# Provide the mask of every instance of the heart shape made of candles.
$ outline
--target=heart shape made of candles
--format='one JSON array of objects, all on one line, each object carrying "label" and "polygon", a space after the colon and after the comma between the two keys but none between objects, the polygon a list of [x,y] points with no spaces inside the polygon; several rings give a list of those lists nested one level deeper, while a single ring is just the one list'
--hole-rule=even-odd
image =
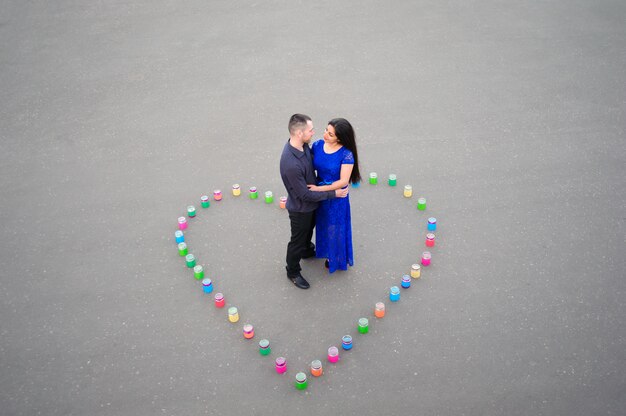
[{"label": "heart shape made of candles", "polygon": [[[201,196],[199,205],[188,205],[187,210],[187,215],[179,217],[179,230],[174,234],[179,250],[179,254],[184,260],[188,269],[192,270],[192,275],[202,283],[203,290],[215,297],[215,304],[218,314],[222,313],[232,323],[245,322],[242,329],[244,338],[250,339],[254,338],[254,327],[251,320],[247,318],[242,320],[241,309],[233,306],[228,303],[229,294],[224,292],[220,287],[220,279],[205,277],[203,267],[193,253],[193,245],[186,247],[189,240],[185,241],[189,225],[195,217],[219,208],[224,198],[233,199],[248,199],[258,204],[273,208],[279,211],[285,211],[285,202],[282,197],[278,198],[272,193],[261,192],[255,189],[243,190],[238,186],[233,185],[232,191],[227,192],[215,191],[211,198],[207,195]],[[434,246],[434,232],[437,226],[435,218],[431,217],[424,226],[424,234],[416,234],[425,238],[425,242],[417,241],[418,245],[425,244],[420,265],[418,260],[413,264],[408,264],[399,272],[403,279],[398,279],[397,284],[389,288],[388,299],[379,299],[370,303],[370,310],[373,310],[376,320],[385,314],[384,309],[376,308],[378,301],[399,299],[399,295],[395,295],[396,289],[409,287],[412,281],[421,278],[423,266],[430,265],[430,253]],[[367,333],[369,329],[369,323],[373,320],[356,316],[354,321],[359,323],[358,327],[359,333]],[[305,374],[300,372],[296,375],[295,388],[302,390],[306,388],[307,383]],[[352,340],[350,336],[346,336],[338,341],[337,345],[347,351],[352,348]],[[272,349],[264,346],[266,339],[259,343],[253,342],[253,346],[259,349],[260,355],[268,355]],[[412,189],[405,188],[399,193],[398,198],[416,200],[412,195]],[[426,202],[421,198],[417,198],[417,213],[424,213],[426,209]],[[359,187],[373,189],[386,185],[377,185],[377,180],[370,179],[370,185],[363,185]],[[390,175],[388,186],[395,189],[396,183],[395,175]],[[320,376],[322,371],[315,368],[315,363],[309,372],[314,376]],[[276,372],[281,374],[280,362],[280,357],[276,362]],[[328,362],[333,363],[333,358],[329,349]],[[282,261],[280,270],[284,276],[284,265]],[[224,295],[224,300],[220,301],[218,293]],[[289,220],[285,217],[284,222],[288,224]],[[251,237],[248,241],[253,241],[255,237]],[[240,328],[241,324],[234,326]],[[282,257],[283,253],[276,257]],[[290,289],[294,288],[289,284]]]}]

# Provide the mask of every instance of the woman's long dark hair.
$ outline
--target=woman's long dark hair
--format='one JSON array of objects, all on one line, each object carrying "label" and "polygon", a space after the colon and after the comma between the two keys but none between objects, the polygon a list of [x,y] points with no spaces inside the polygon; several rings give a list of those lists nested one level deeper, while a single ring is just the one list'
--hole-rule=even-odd
[{"label": "woman's long dark hair", "polygon": [[351,124],[345,118],[335,118],[328,122],[328,124],[334,127],[336,136],[340,144],[344,146],[353,153],[354,161],[354,166],[350,178],[350,183],[356,183],[361,181],[361,177],[359,169],[357,148],[354,130]]}]

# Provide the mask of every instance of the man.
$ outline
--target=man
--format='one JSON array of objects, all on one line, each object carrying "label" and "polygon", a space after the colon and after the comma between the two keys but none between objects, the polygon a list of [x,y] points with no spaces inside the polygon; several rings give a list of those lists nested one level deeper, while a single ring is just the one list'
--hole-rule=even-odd
[{"label": "man", "polygon": [[307,184],[315,184],[315,176],[309,144],[314,133],[313,123],[310,117],[302,114],[294,114],[290,119],[288,126],[290,137],[283,150],[280,162],[280,171],[283,182],[288,194],[288,198],[286,207],[289,213],[291,228],[291,238],[287,248],[286,263],[287,276],[298,288],[307,289],[311,286],[301,274],[300,259],[315,256],[315,247],[311,241],[315,222],[315,211],[320,201],[337,197],[347,197],[348,189],[340,189],[333,191],[315,192],[308,189]]}]

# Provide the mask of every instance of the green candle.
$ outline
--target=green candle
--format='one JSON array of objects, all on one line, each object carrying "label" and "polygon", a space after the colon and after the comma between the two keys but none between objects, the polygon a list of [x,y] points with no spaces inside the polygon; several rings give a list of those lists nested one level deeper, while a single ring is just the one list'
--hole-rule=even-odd
[{"label": "green candle", "polygon": [[196,265],[196,260],[194,255],[192,254],[188,254],[185,256],[187,267],[192,268]]},{"label": "green candle", "polygon": [[368,319],[366,318],[360,318],[358,322],[358,329],[359,333],[364,334],[368,333]]},{"label": "green candle", "polygon": [[271,349],[269,340],[265,339],[262,339],[259,343],[259,350],[260,354],[265,356],[270,354],[271,353]]},{"label": "green candle", "polygon": [[422,211],[426,210],[426,199],[422,197],[420,198],[418,198],[417,207],[417,209]]},{"label": "green candle", "polygon": [[373,185],[377,184],[377,173],[375,172],[371,172],[369,176],[369,183]]},{"label": "green candle", "polygon": [[194,276],[197,280],[201,280],[204,276],[204,272],[203,267],[202,265],[197,265],[195,266],[194,267]]},{"label": "green candle", "polygon": [[390,174],[389,177],[388,182],[389,186],[393,186],[392,187],[397,185],[397,176],[394,174]]},{"label": "green candle", "polygon": [[296,389],[301,390],[303,390],[307,388],[307,378],[305,373],[301,372],[300,372],[296,374],[296,380],[295,385]]},{"label": "green candle", "polygon": [[182,242],[178,244],[178,247],[179,255],[184,257],[185,256],[187,255],[188,251],[186,243]]}]

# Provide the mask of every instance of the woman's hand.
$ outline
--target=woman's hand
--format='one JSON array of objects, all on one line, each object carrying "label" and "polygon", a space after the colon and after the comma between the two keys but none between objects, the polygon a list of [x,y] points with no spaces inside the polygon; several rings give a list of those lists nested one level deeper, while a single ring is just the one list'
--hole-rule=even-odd
[{"label": "woman's hand", "polygon": [[316,192],[320,191],[320,187],[315,185],[310,184],[306,186],[310,189],[308,190]]}]

